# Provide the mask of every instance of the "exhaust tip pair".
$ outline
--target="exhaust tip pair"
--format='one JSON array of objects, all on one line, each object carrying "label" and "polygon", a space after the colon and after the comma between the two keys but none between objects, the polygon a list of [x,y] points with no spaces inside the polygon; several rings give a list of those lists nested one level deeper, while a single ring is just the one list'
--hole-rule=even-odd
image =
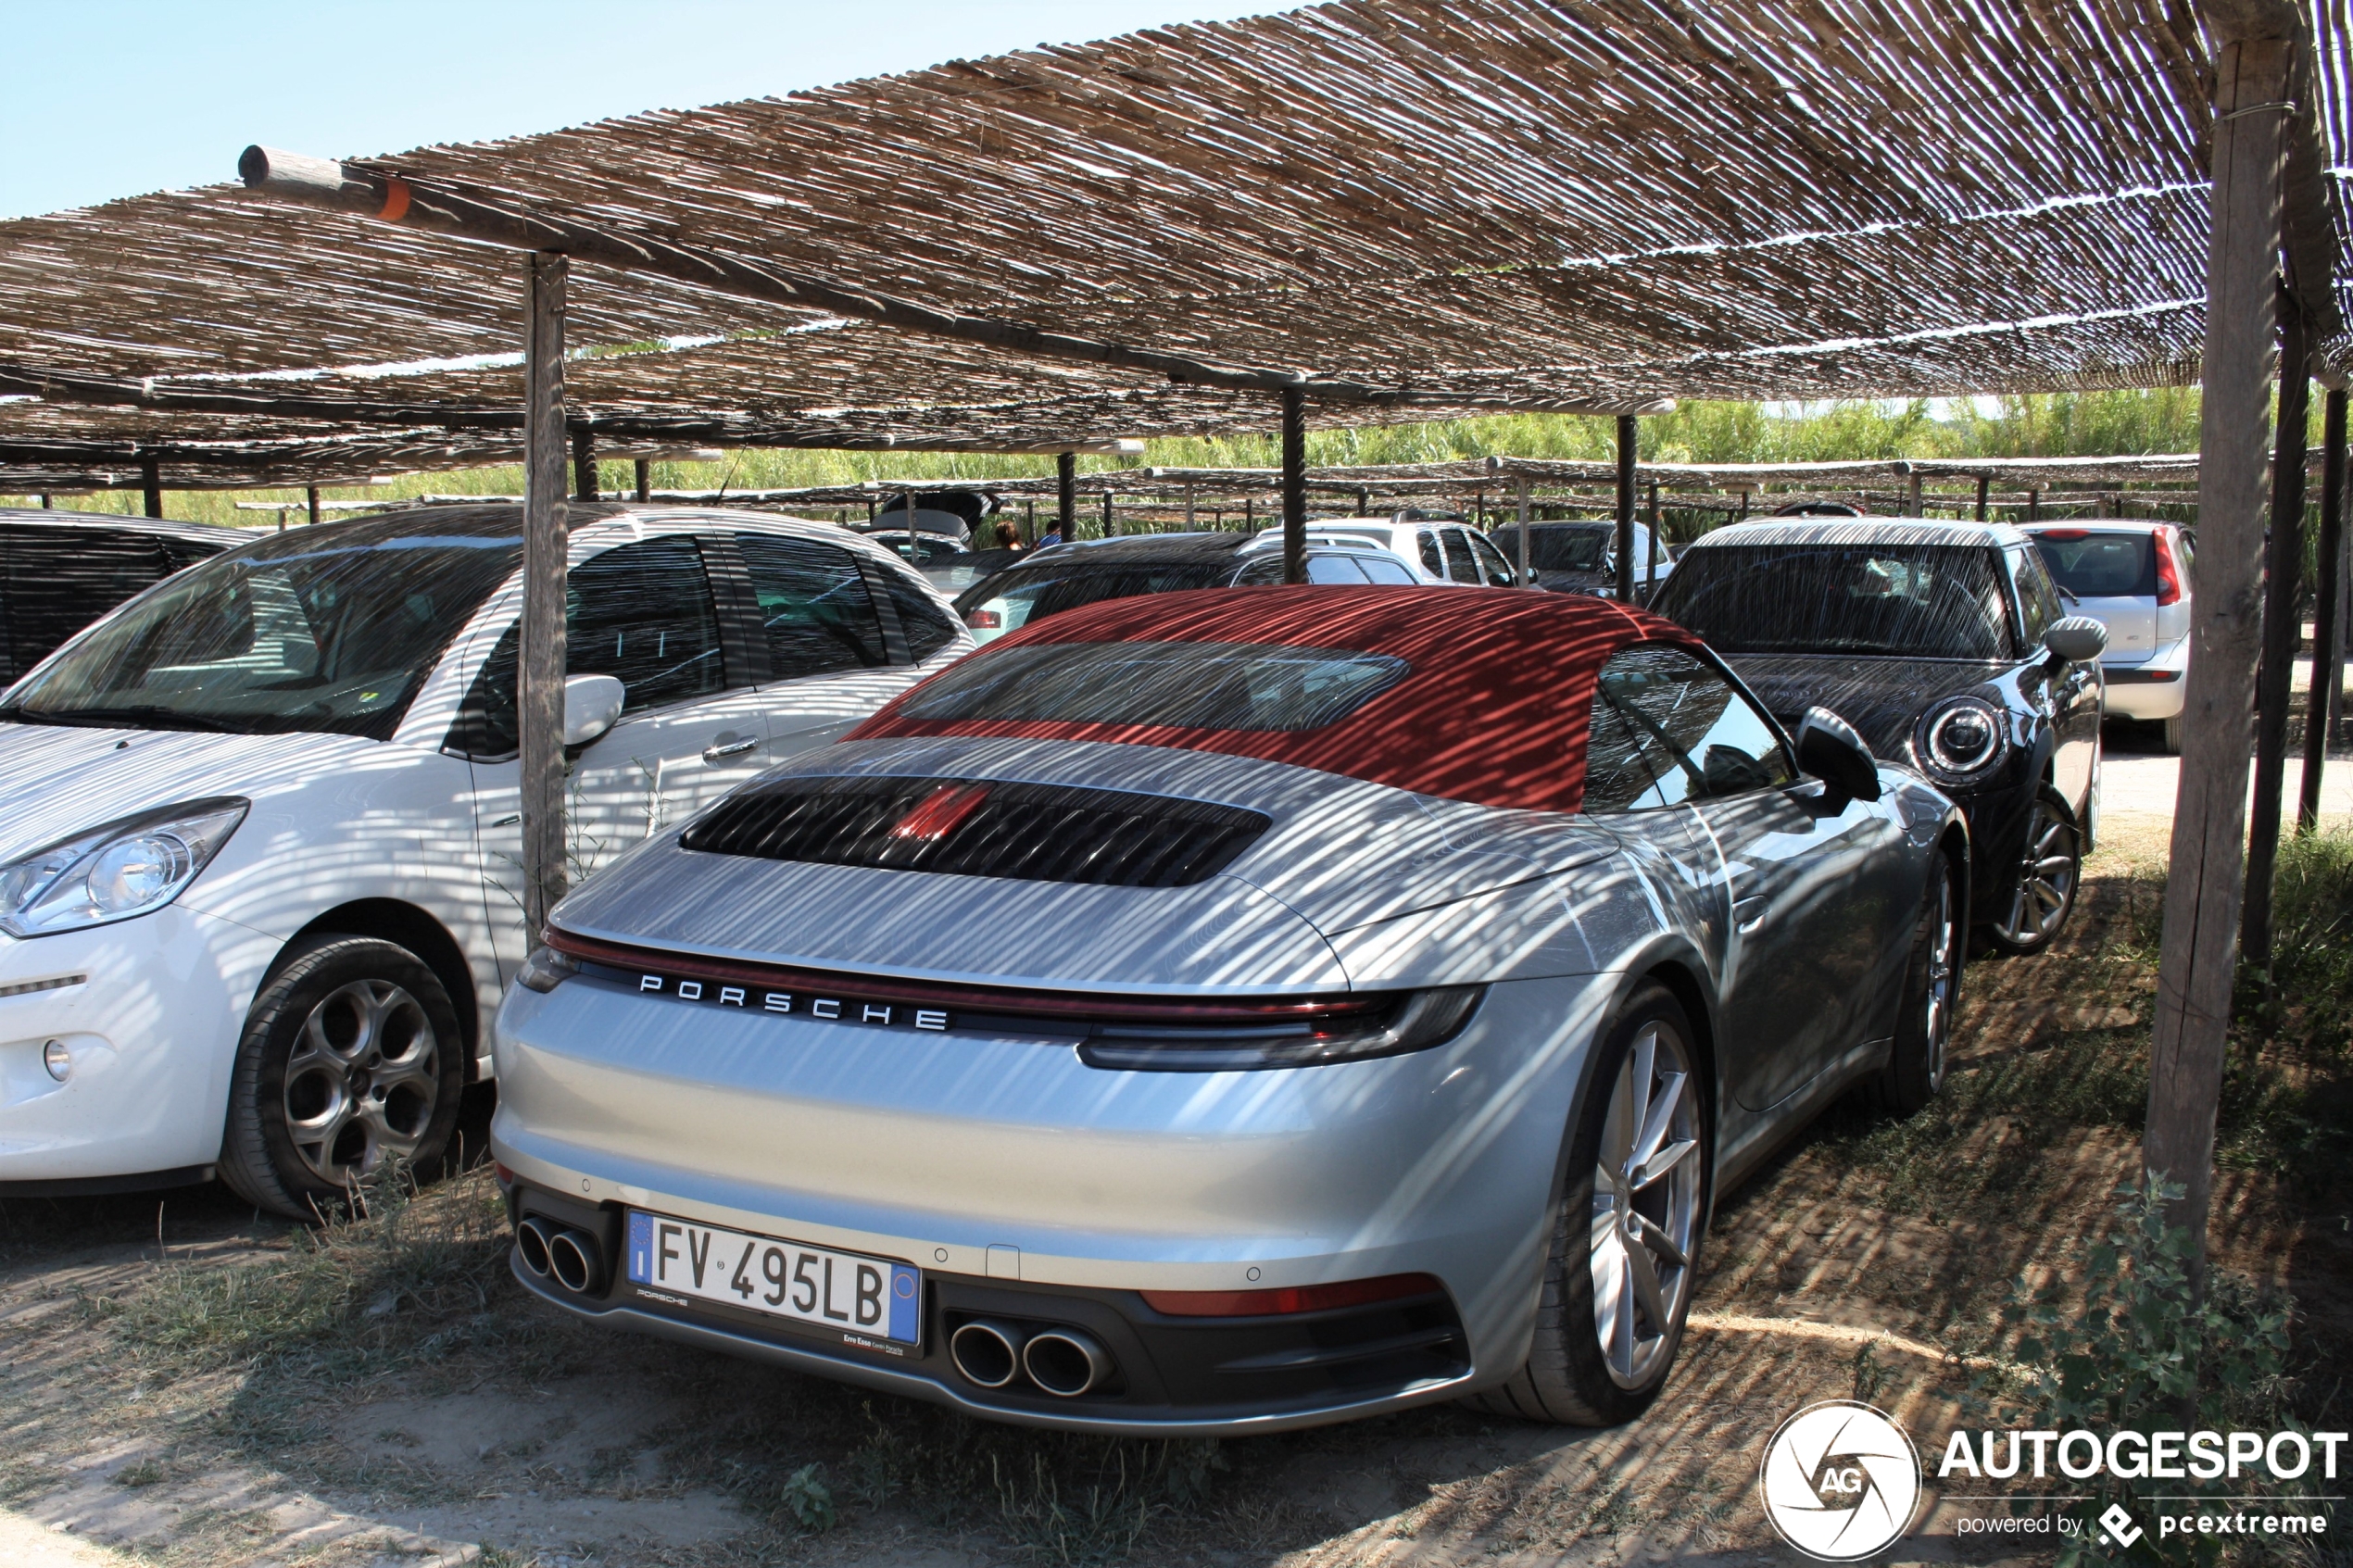
[{"label": "exhaust tip pair", "polygon": [[526,1271],[535,1278],[548,1279],[574,1295],[590,1295],[601,1289],[606,1280],[601,1244],[592,1236],[577,1228],[560,1225],[535,1213],[524,1218],[516,1228],[515,1248]]},{"label": "exhaust tip pair", "polygon": [[1093,1337],[1077,1329],[1057,1326],[1034,1331],[1003,1320],[975,1319],[960,1326],[950,1338],[950,1358],[961,1374],[982,1388],[1007,1387],[1021,1374],[1048,1394],[1074,1399],[1108,1384],[1115,1369],[1110,1355]]}]

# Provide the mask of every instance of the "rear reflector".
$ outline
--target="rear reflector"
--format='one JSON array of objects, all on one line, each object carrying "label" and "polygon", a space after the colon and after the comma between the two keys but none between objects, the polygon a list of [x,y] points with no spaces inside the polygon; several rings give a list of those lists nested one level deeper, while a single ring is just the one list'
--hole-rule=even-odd
[{"label": "rear reflector", "polygon": [[1428,1273],[1405,1273],[1334,1284],[1235,1291],[1140,1291],[1146,1305],[1164,1315],[1196,1317],[1254,1317],[1314,1312],[1442,1293],[1440,1279]]}]

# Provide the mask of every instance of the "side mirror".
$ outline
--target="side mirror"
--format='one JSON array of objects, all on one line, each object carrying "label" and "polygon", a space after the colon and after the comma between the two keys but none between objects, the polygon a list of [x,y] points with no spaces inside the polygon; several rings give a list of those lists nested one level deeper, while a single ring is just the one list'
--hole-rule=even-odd
[{"label": "side mirror", "polygon": [[1881,796],[1881,786],[1875,759],[1858,734],[1842,719],[1822,707],[1811,707],[1805,714],[1796,737],[1798,767],[1806,773],[1821,779],[1833,789],[1852,798],[1876,802]]},{"label": "side mirror", "polygon": [[2070,616],[2056,621],[2046,629],[2043,638],[2044,646],[2056,659],[2068,663],[2087,663],[2098,658],[2104,650],[2108,640],[2107,627],[2097,620],[2083,616]]},{"label": "side mirror", "polygon": [[586,745],[609,731],[622,713],[625,694],[624,683],[610,675],[584,674],[569,676],[565,682],[563,711],[563,744],[568,747]]}]

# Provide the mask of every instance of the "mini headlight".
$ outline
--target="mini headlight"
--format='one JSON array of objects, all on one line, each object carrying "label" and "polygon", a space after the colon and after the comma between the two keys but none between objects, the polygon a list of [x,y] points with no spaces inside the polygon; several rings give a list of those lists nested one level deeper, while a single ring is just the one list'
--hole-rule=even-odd
[{"label": "mini headlight", "polygon": [[2002,715],[1989,704],[1971,696],[1954,699],[1931,714],[1922,725],[1918,749],[1928,771],[1938,777],[1961,781],[1983,775],[2000,760],[2005,751]]},{"label": "mini headlight", "polygon": [[0,929],[19,937],[35,937],[141,916],[170,904],[208,863],[244,819],[250,804],[243,798],[217,797],[168,808],[112,822],[0,866]]}]

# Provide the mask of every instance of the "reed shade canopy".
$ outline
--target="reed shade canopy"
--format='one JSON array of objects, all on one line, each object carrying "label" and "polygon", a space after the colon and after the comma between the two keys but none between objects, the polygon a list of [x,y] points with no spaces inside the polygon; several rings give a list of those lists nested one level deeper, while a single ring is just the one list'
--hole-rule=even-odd
[{"label": "reed shade canopy", "polygon": [[[216,185],[0,225],[0,476],[38,443],[381,442],[400,426],[418,467],[512,460],[519,440],[522,258],[434,215],[494,213],[508,239],[570,252],[568,419],[617,438],[737,445],[1035,450],[1122,435],[1275,430],[1290,386],[1311,429],[1496,408],[1643,409],[1665,398],[1922,395],[2188,383],[2200,370],[2214,45],[2190,6],[2158,0],[1740,0],[1699,9],[1667,0],[1345,0],[1279,16],[1160,30],[704,109],[654,112],[502,143],[425,148],[333,170],[334,210]],[[2286,249],[2325,371],[2353,370],[2347,182],[2353,164],[2352,0],[2310,0],[2293,16],[2297,95],[2287,115]],[[168,483],[204,468],[171,456]]]}]

